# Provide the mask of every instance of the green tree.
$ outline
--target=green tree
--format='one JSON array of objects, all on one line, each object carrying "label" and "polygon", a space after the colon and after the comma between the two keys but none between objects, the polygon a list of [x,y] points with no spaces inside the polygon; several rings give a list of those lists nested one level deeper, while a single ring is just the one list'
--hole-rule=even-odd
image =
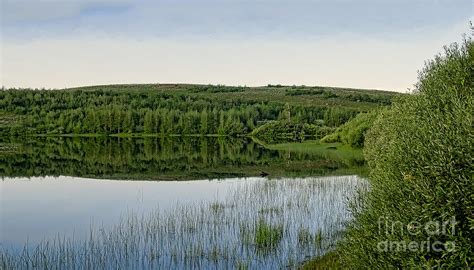
[{"label": "green tree", "polygon": [[150,110],[146,110],[145,116],[144,119],[144,132],[147,133],[153,133],[154,129],[154,125],[153,112]]},{"label": "green tree", "polygon": [[200,117],[200,134],[204,135],[208,134],[208,113],[206,109],[205,109],[201,112]]},{"label": "green tree", "polygon": [[133,131],[133,125],[134,127],[133,120],[133,116],[131,111],[129,110],[125,112],[125,115],[123,121],[123,131],[125,132],[132,133]]}]

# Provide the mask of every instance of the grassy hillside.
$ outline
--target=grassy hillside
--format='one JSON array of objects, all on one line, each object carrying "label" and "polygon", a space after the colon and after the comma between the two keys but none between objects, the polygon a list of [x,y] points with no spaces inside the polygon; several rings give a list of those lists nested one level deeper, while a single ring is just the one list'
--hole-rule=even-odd
[{"label": "grassy hillside", "polygon": [[333,106],[341,106],[349,108],[370,110],[374,104],[391,104],[391,98],[398,93],[387,91],[377,90],[313,86],[292,86],[270,85],[262,87],[230,86],[218,85],[176,84],[130,84],[126,85],[101,85],[64,89],[70,91],[114,91],[123,92],[136,91],[144,93],[151,92],[194,96],[199,97],[211,97],[224,101],[239,99],[246,101],[252,101],[265,102],[272,101],[276,102],[310,106],[320,106],[324,107]]}]

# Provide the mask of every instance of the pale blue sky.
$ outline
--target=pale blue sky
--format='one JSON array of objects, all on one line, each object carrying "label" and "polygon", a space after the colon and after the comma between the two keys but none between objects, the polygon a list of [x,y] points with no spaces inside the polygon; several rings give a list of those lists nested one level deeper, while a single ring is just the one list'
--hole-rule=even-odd
[{"label": "pale blue sky", "polygon": [[63,87],[104,83],[183,82],[196,83],[216,83],[248,85],[263,85],[268,83],[313,84],[375,88],[403,91],[415,82],[417,69],[421,68],[423,61],[439,51],[443,44],[461,40],[461,34],[469,31],[468,24],[472,16],[472,2],[468,0],[363,0],[359,1],[341,0],[283,0],[279,1],[263,0],[245,1],[223,0],[218,1],[180,0],[157,1],[105,0],[2,0],[2,84],[6,86]]}]

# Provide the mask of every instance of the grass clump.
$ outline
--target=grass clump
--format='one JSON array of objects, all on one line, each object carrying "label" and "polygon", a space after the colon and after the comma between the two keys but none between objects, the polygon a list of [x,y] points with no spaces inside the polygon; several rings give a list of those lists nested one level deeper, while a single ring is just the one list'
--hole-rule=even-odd
[{"label": "grass clump", "polygon": [[339,269],[343,269],[342,266],[339,261],[339,257],[336,251],[331,251],[322,256],[318,257],[315,258],[305,263],[300,269],[303,270],[318,270]]},{"label": "grass clump", "polygon": [[266,222],[261,218],[257,223],[255,233],[255,245],[259,248],[267,249],[268,248],[273,248],[277,246],[280,242],[283,236],[283,225],[272,225]]},{"label": "grass clump", "polygon": [[222,203],[218,202],[214,202],[209,205],[211,206],[209,206],[212,211],[212,212],[217,213],[221,212],[225,210],[225,205]]},{"label": "grass clump", "polygon": [[472,179],[474,136],[473,128],[474,94],[472,75],[474,59],[474,46],[470,38],[461,45],[455,44],[445,48],[445,53],[428,62],[419,75],[420,80],[413,94],[394,103],[390,109],[381,113],[368,134],[364,151],[371,171],[371,190],[354,203],[352,209],[356,219],[349,227],[344,238],[339,247],[342,263],[352,269],[432,269],[467,269],[473,266],[474,253],[472,244],[474,240],[474,183]]},{"label": "grass clump", "polygon": [[298,231],[298,242],[300,245],[304,244],[308,244],[314,241],[314,235],[310,233],[311,232],[307,229],[303,229],[303,228]]},{"label": "grass clump", "polygon": [[282,209],[279,207],[271,207],[267,208],[262,208],[258,211],[260,214],[277,215],[282,213]]}]

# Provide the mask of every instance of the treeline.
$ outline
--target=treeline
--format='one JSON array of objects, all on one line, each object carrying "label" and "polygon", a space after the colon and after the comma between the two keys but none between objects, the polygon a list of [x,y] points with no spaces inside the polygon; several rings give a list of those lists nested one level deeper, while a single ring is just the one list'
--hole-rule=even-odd
[{"label": "treeline", "polygon": [[[269,121],[285,119],[289,113],[293,122],[304,124],[318,124],[318,126],[335,127],[340,126],[361,111],[353,107],[311,106],[293,103],[234,97],[228,98],[218,98],[213,94],[194,94],[195,87],[188,91],[155,91],[151,89],[142,90],[138,84],[136,87],[109,86],[103,89],[99,87],[78,89],[60,90],[4,89],[0,92],[0,132],[3,136],[31,134],[83,134],[92,133],[107,134],[130,133],[144,133],[168,135],[173,134],[213,134],[237,136],[249,133],[257,127]],[[215,86],[215,91],[226,94],[224,86]],[[234,87],[227,90],[231,93],[241,90]],[[211,85],[202,91],[212,92]]]}]

